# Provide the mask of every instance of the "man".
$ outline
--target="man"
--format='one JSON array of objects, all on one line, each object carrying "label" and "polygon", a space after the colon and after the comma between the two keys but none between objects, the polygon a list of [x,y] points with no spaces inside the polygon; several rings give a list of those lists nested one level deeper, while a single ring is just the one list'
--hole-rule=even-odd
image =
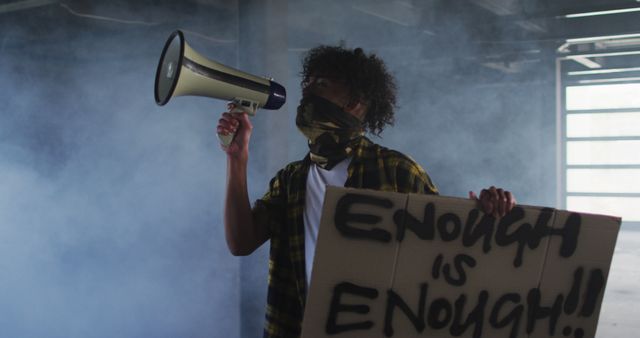
[{"label": "man", "polygon": [[[396,90],[393,78],[387,71],[384,62],[374,55],[367,55],[359,48],[352,50],[339,47],[320,46],[309,51],[303,62],[302,81],[303,96],[297,111],[296,125],[307,138],[310,151],[302,160],[291,163],[277,173],[271,181],[268,192],[251,207],[247,190],[247,175],[248,147],[252,126],[246,114],[224,113],[216,130],[223,134],[237,132],[235,139],[228,147],[222,147],[227,154],[227,183],[224,220],[227,244],[233,255],[248,255],[270,238],[269,285],[266,316],[265,337],[299,337],[321,213],[326,184],[331,185],[407,193],[438,194],[437,189],[425,171],[411,159],[399,152],[379,146],[364,136],[365,130],[378,135],[387,124],[393,124]],[[492,187],[482,191],[479,200],[472,191],[468,197],[478,200],[484,211],[501,217],[513,207],[515,200],[509,192]]]}]

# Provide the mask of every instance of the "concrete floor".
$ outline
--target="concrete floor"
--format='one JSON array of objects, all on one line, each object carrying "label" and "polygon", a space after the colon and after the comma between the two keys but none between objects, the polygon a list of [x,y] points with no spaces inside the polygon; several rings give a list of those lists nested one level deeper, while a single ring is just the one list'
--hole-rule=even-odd
[{"label": "concrete floor", "polygon": [[621,230],[618,237],[600,315],[598,328],[596,338],[640,337],[640,230]]}]

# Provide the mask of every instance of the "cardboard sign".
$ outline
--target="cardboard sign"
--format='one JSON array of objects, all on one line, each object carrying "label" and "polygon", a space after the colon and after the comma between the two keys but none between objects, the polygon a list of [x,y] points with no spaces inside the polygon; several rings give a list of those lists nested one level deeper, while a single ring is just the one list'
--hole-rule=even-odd
[{"label": "cardboard sign", "polygon": [[302,333],[303,338],[332,337],[354,338],[359,337],[482,337],[493,338],[510,337],[594,337],[608,273],[621,220],[615,217],[577,213],[541,207],[517,206],[505,217],[497,219],[478,210],[474,201],[464,199],[328,187],[318,239],[310,289],[308,294]]}]

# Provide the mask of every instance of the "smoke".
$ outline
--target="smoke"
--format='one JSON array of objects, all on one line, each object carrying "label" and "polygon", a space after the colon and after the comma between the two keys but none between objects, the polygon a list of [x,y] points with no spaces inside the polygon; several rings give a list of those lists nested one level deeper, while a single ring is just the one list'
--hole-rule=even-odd
[{"label": "smoke", "polygon": [[[215,129],[218,113],[224,110],[224,104],[202,99],[186,100],[162,108],[156,107],[152,93],[154,73],[162,44],[173,28],[128,25],[72,15],[58,5],[2,14],[1,60],[2,123],[0,127],[0,268],[0,325],[6,337],[229,337],[239,333],[238,261],[227,253],[221,219],[225,158],[219,150]],[[230,64],[233,48],[222,44],[212,56]],[[117,17],[121,14],[115,4],[108,15]],[[137,13],[124,10],[129,18],[135,18]],[[195,43],[212,44],[206,39]]]},{"label": "smoke", "polygon": [[521,203],[554,206],[555,175],[555,112],[553,59],[538,52],[546,47],[534,41],[523,44],[513,34],[508,22],[496,22],[489,19],[492,14],[468,10],[468,4],[439,1],[431,1],[426,5],[414,2],[414,11],[420,11],[421,35],[408,35],[401,27],[396,30],[389,29],[382,37],[398,46],[388,47],[376,37],[350,42],[351,45],[372,45],[370,49],[384,59],[397,80],[399,99],[395,126],[387,128],[380,142],[408,154],[425,168],[443,195],[465,197],[469,191],[478,191],[493,185],[512,191]]}]

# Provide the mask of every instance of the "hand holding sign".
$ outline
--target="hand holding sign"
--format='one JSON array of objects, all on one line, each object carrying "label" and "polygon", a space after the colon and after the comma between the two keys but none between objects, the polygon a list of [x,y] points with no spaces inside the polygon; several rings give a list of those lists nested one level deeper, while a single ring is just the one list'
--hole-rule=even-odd
[{"label": "hand holding sign", "polygon": [[502,217],[513,209],[516,203],[516,199],[511,192],[492,186],[490,188],[481,190],[480,199],[473,191],[469,191],[469,198],[478,202],[478,206],[487,214],[491,214],[495,217]]}]

